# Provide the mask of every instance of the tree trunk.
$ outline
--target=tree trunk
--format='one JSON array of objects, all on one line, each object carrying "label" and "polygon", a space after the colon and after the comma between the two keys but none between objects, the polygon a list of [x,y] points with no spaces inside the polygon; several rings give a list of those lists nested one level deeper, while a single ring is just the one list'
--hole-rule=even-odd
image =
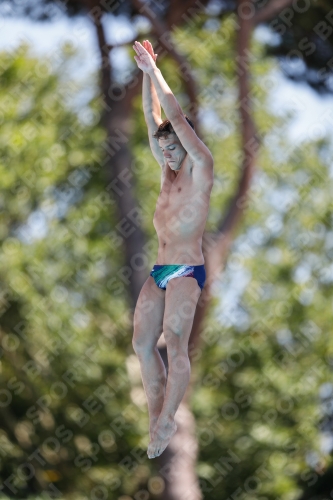
[{"label": "tree trunk", "polygon": [[128,292],[132,312],[133,310],[142,286],[147,277],[147,258],[143,248],[147,239],[141,227],[140,220],[140,210],[134,195],[134,183],[135,179],[131,171],[133,160],[128,144],[132,133],[131,128],[132,103],[135,96],[140,92],[142,79],[142,72],[138,71],[126,86],[118,84],[111,79],[111,65],[109,55],[110,48],[106,41],[101,17],[99,12],[94,19],[102,63],[101,72],[101,87],[104,104],[104,110],[102,121],[107,131],[107,140],[104,146],[105,151],[104,168],[107,181],[106,190],[116,202],[117,212],[119,222],[116,226],[117,236],[121,241],[124,252],[124,264],[117,274],[122,285]]}]

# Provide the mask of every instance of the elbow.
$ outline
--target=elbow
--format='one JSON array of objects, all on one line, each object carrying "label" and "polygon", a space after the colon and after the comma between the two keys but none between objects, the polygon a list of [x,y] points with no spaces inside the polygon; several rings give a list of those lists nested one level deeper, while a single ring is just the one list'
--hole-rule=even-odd
[{"label": "elbow", "polygon": [[180,106],[177,101],[177,107],[174,111],[174,119],[181,120],[185,119],[184,113],[183,112]]},{"label": "elbow", "polygon": [[173,123],[177,124],[181,124],[185,118],[183,113],[179,105],[177,105],[179,106],[174,108],[176,109],[172,109],[168,115],[168,119]]}]

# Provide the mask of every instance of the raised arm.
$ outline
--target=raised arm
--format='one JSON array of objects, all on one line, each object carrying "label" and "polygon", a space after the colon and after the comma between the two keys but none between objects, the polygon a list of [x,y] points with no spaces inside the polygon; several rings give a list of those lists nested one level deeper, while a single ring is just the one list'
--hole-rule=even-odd
[{"label": "raised arm", "polygon": [[[156,140],[153,138],[153,134],[162,122],[161,113],[161,107],[154,85],[148,73],[144,73],[143,77],[142,94],[143,107],[144,115],[148,130],[149,141],[152,152],[155,158],[162,168],[164,167],[164,158]],[[153,48],[148,40],[143,42],[144,46],[153,58],[155,63],[158,54],[154,54]]]},{"label": "raised arm", "polygon": [[209,150],[196,134],[192,127],[188,124],[177,100],[173,94],[170,88],[164,79],[162,73],[157,67],[154,60],[144,47],[138,41],[133,47],[137,54],[135,59],[139,67],[143,72],[148,74],[156,90],[157,96],[164,111],[180,141],[187,152],[195,164],[208,167],[213,165],[213,161],[212,156]]},{"label": "raised arm", "polygon": [[[144,115],[147,123],[151,122],[152,117],[157,124],[161,119],[161,108],[159,100],[154,86],[147,72],[143,74],[143,103]],[[153,47],[147,39],[143,44],[145,48],[150,54],[156,63],[157,54],[154,54]]]}]

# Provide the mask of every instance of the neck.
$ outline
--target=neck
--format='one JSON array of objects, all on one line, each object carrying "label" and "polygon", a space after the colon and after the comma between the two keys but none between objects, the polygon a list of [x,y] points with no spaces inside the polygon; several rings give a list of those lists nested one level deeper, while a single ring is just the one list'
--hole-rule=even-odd
[{"label": "neck", "polygon": [[175,175],[176,176],[179,174],[180,170],[180,169],[178,170],[174,170],[169,167],[170,171],[172,171]]}]

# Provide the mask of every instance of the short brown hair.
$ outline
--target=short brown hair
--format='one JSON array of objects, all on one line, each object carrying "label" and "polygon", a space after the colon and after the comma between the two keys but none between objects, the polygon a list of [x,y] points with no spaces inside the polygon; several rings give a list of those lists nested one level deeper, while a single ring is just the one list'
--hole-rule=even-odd
[{"label": "short brown hair", "polygon": [[[158,139],[162,137],[164,137],[170,134],[171,133],[176,133],[173,128],[171,122],[167,119],[161,123],[156,131],[153,135],[154,138]],[[192,128],[194,131],[194,126],[192,122],[187,115],[184,115],[186,120]]]}]

